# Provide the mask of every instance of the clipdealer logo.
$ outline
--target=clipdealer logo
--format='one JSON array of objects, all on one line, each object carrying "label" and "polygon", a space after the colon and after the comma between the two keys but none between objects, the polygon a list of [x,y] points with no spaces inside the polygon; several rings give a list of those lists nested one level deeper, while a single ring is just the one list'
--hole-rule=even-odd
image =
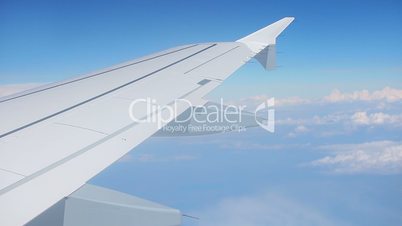
[{"label": "clipdealer logo", "polygon": [[[258,105],[254,113],[255,117],[255,121],[257,122],[260,127],[268,131],[269,132],[274,133],[275,131],[275,108],[274,110],[275,103],[275,99],[273,98],[271,98]],[[267,116],[266,118],[268,119],[261,120],[261,119],[257,117],[258,113],[263,111],[266,111]]]},{"label": "clipdealer logo", "polygon": [[[202,126],[200,127],[206,130],[216,124],[224,125],[225,131],[230,130],[226,128],[242,128],[241,124],[242,122],[244,110],[247,105],[225,105],[222,98],[219,104],[209,105],[193,105],[188,99],[177,99],[168,105],[159,105],[156,99],[148,98],[143,98],[132,101],[129,107],[129,116],[132,121],[139,123],[151,123],[156,124],[159,130],[172,121],[179,124],[188,122],[190,121]],[[272,133],[275,131],[275,121],[274,98],[271,98],[258,105],[254,112],[254,118],[256,123],[263,129]],[[192,107],[195,109],[184,117],[177,117],[181,109],[187,109]],[[266,118],[261,116],[266,112]]]}]

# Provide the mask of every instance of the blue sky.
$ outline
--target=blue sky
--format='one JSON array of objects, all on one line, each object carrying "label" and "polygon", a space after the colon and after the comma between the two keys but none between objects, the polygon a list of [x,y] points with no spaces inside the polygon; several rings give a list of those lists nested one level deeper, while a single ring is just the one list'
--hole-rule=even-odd
[{"label": "blue sky", "polygon": [[281,69],[267,75],[260,67],[252,65],[239,72],[229,81],[222,93],[235,93],[226,91],[232,87],[236,90],[239,85],[258,94],[269,90],[277,96],[293,94],[312,96],[326,93],[327,89],[340,88],[347,90],[367,88],[374,89],[389,85],[397,86],[401,72],[402,51],[400,22],[402,18],[400,1],[393,0],[379,1],[255,1],[142,1],[2,1],[0,9],[0,69],[0,82],[4,84],[28,82],[51,82],[92,71],[177,45],[196,42],[217,41],[232,41],[285,16],[293,16],[297,19],[280,39],[278,48],[279,54],[278,59]]},{"label": "blue sky", "polygon": [[276,115],[277,119],[276,132],[272,134],[258,128],[239,133],[230,133],[201,137],[179,138],[152,138],[134,149],[130,154],[93,179],[92,183],[115,189],[162,203],[199,217],[200,221],[185,220],[184,225],[234,226],[291,225],[402,225],[402,56],[401,1],[394,0],[372,1],[331,0],[311,1],[176,1],[10,1],[0,0],[0,95],[37,84],[52,82],[79,75],[177,45],[199,42],[235,40],[285,16],[293,16],[297,19],[278,40],[278,69],[267,73],[255,62],[248,63],[209,96],[213,99],[223,97],[235,103],[246,104],[251,108],[268,97],[277,97]]}]

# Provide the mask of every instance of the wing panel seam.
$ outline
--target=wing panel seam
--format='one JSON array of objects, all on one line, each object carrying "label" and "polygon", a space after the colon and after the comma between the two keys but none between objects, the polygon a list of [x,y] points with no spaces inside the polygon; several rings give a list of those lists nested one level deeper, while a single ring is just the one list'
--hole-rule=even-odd
[{"label": "wing panel seam", "polygon": [[24,177],[28,177],[25,175],[21,174],[14,171],[9,170],[2,168],[0,168],[0,170],[5,172],[20,176]]},{"label": "wing panel seam", "polygon": [[218,44],[213,44],[209,46],[190,55],[172,63],[159,69],[154,71],[134,80],[119,86],[103,93],[74,105],[52,114],[41,119],[32,122],[20,127],[0,135],[0,139],[5,137],[9,135],[24,129],[36,124],[44,121],[54,117],[65,112],[69,111],[82,105],[97,99],[106,95],[114,92],[118,90],[150,76],[154,74],[164,70],[172,66],[192,57],[213,47],[217,45]]},{"label": "wing panel seam", "polygon": [[[24,184],[37,177],[71,160],[72,159],[81,155],[103,143],[113,138],[130,129],[136,125],[138,125],[138,123],[137,122],[133,122],[121,128],[107,136],[77,151],[62,159],[58,161],[53,163],[46,167],[41,169],[38,171],[30,175],[26,176],[22,179],[0,190],[0,196],[23,184]],[[187,96],[204,86],[200,86],[186,93],[177,99],[181,99]],[[152,112],[151,114],[155,114],[159,112],[157,110],[156,112]],[[169,103],[167,104],[170,105],[175,102],[173,101]],[[146,118],[147,116],[142,117]]]},{"label": "wing panel seam", "polygon": [[241,46],[237,46],[235,47],[234,47],[228,50],[221,54],[210,59],[205,62],[201,63],[203,64],[198,65],[195,67],[185,72],[184,74],[186,74],[206,64],[226,54],[240,47]]},{"label": "wing panel seam", "polygon": [[92,129],[85,127],[78,126],[64,123],[57,122],[53,124],[58,125],[72,127],[78,129],[89,131],[104,135],[110,135],[110,134],[97,130]]},{"label": "wing panel seam", "polygon": [[35,91],[21,95],[3,100],[0,100],[0,104],[8,101],[20,98],[27,96],[45,91],[73,83],[91,78],[110,72],[127,67],[131,66],[161,57],[187,49],[188,49],[199,45],[195,44],[190,46],[184,47],[180,49],[159,55],[153,57],[138,61],[128,64],[117,67],[97,73],[81,78],[49,87]]}]

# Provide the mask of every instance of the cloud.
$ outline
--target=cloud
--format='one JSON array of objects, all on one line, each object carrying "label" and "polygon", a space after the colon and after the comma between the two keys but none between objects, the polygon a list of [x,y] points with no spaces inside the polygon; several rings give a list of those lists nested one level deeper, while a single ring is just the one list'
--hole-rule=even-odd
[{"label": "cloud", "polygon": [[[390,130],[399,130],[402,126],[402,114],[400,106],[402,103],[402,89],[398,89],[387,87],[373,91],[363,90],[345,93],[335,89],[330,95],[321,97],[316,99],[304,99],[299,97],[283,98],[285,99],[275,98],[275,108],[277,109],[275,123],[279,131],[286,131],[285,136],[295,138],[304,135],[323,137],[331,137],[356,134],[364,129],[370,130],[374,128]],[[259,95],[241,99],[241,104],[249,106],[248,111],[253,110],[253,107],[270,97],[266,95]],[[281,106],[288,106],[283,108]]]},{"label": "cloud", "polygon": [[376,125],[389,124],[398,125],[402,124],[402,115],[392,115],[381,112],[368,114],[367,112],[363,111],[359,112],[357,112],[352,115],[351,118],[352,123],[359,125]]},{"label": "cloud", "polygon": [[270,192],[258,195],[232,198],[225,199],[221,201],[216,205],[211,207],[208,210],[193,214],[201,218],[199,224],[205,226],[264,226],[268,225],[273,226],[294,226],[292,225],[305,226],[318,225],[323,226],[338,225],[319,211],[311,208],[296,201],[285,197],[278,193]]},{"label": "cloud", "polygon": [[304,118],[293,118],[289,117],[284,119],[280,119],[276,120],[276,125],[295,125],[296,127],[292,133],[303,133],[313,130],[306,127],[333,125],[340,125],[369,126],[388,126],[397,127],[402,126],[402,114],[390,114],[382,112],[377,112],[369,113],[366,111],[358,111],[354,112],[341,112],[333,113],[325,115],[316,115]]},{"label": "cloud", "polygon": [[310,130],[306,127],[302,125],[300,125],[295,128],[295,132],[300,133],[304,133],[309,131]]},{"label": "cloud", "polygon": [[[223,142],[219,142],[219,147],[223,149],[232,150],[244,151],[259,150],[280,150],[286,148],[292,147],[292,145],[290,144],[281,144],[263,143],[251,142],[243,140],[238,140],[234,141],[230,140],[232,141]],[[301,145],[296,145],[299,146]]]},{"label": "cloud", "polygon": [[398,174],[402,173],[402,143],[390,141],[374,141],[376,142],[371,142],[359,144],[351,144],[333,145],[322,147],[320,148],[336,152],[333,154],[312,162],[310,165],[329,168],[330,172],[352,174],[361,173],[388,174]]},{"label": "cloud", "polygon": [[351,118],[353,123],[358,124],[369,124],[370,119],[367,114],[366,112],[357,112],[353,114]]},{"label": "cloud", "polygon": [[306,133],[310,131],[306,126],[302,125],[298,125],[293,131],[288,134],[289,137],[296,137],[297,135]]},{"label": "cloud", "polygon": [[292,97],[276,99],[275,103],[279,106],[292,105],[299,105],[312,103],[312,100],[306,99],[299,97],[295,96],[293,97]]},{"label": "cloud", "polygon": [[28,83],[26,84],[16,84],[4,85],[0,85],[0,97],[7,96],[16,93],[20,92],[37,87],[38,86],[42,84]]},{"label": "cloud", "polygon": [[182,155],[162,156],[158,156],[151,154],[142,154],[133,156],[132,154],[127,154],[120,159],[119,162],[123,163],[134,162],[141,162],[145,163],[150,162],[172,162],[185,161],[189,161],[197,159],[197,157],[193,155]]},{"label": "cloud", "polygon": [[[267,100],[271,98],[270,96],[266,95],[255,95],[257,96],[252,96],[244,98],[234,101],[230,101],[229,103],[237,105],[243,105],[247,107],[249,109],[255,109],[255,107]],[[300,97],[294,96],[295,97],[279,98],[275,98],[275,106],[276,106],[299,105],[311,103],[312,101],[308,99],[305,99]]]},{"label": "cloud", "polygon": [[[378,102],[384,101],[388,103],[393,103],[398,101],[402,101],[402,89],[397,89],[389,87],[385,87],[380,90],[376,90],[371,92],[367,90],[360,90],[354,91],[350,93],[342,92],[337,89],[333,90],[330,94],[326,96],[313,99],[309,99],[296,96],[283,98],[275,98],[275,106],[289,106],[309,104],[325,104],[332,103],[355,102],[367,102],[374,101]],[[245,105],[250,109],[258,105],[264,101],[272,97],[267,95],[257,95],[248,97],[235,101],[231,101],[232,104]]]},{"label": "cloud", "polygon": [[390,87],[386,87],[381,90],[370,92],[367,90],[355,91],[351,93],[344,93],[337,89],[336,89],[329,95],[324,97],[323,100],[329,102],[341,102],[364,101],[383,101],[392,102],[401,101],[402,99],[402,90],[400,89],[395,89]]}]

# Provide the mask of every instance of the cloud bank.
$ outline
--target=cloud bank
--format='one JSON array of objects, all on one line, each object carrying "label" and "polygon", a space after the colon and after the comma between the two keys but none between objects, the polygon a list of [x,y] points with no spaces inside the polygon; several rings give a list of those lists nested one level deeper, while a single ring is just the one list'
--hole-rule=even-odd
[{"label": "cloud bank", "polygon": [[264,226],[268,225],[273,226],[291,226],[295,225],[302,226],[313,226],[311,225],[328,226],[337,225],[332,218],[330,219],[318,211],[319,210],[312,209],[298,202],[285,197],[277,193],[270,192],[259,195],[224,199],[215,206],[205,211],[206,212],[195,213],[195,216],[199,216],[201,219],[199,223],[204,226]]},{"label": "cloud bank", "polygon": [[133,156],[132,154],[128,154],[124,156],[120,159],[119,160],[120,163],[125,163],[138,162],[145,163],[166,162],[172,162],[187,161],[191,161],[197,159],[197,156],[191,155],[178,155],[180,154],[164,156],[160,155],[159,156],[152,154],[144,154],[146,153],[138,155]]},{"label": "cloud bank", "polygon": [[376,141],[374,142],[370,142],[359,144],[349,144],[333,145],[322,147],[322,149],[332,151],[335,153],[317,160],[310,163],[314,166],[325,167],[331,171],[329,172],[350,174],[363,173],[386,174],[397,174],[402,173],[402,143],[390,141]]},{"label": "cloud bank", "polygon": [[401,125],[402,123],[402,115],[395,115],[387,114],[382,112],[372,113],[370,114],[364,111],[354,113],[351,117],[351,121],[355,124],[360,125],[377,125],[388,124]]},{"label": "cloud bank", "polygon": [[[367,90],[361,90],[350,92],[343,92],[337,89],[333,90],[329,95],[319,98],[313,99],[309,99],[296,96],[284,98],[275,98],[275,106],[290,106],[308,104],[318,104],[339,103],[362,102],[379,102],[383,101],[387,103],[392,103],[402,101],[402,89],[398,89],[390,87],[385,87],[380,90],[376,90],[371,92]],[[254,96],[243,98],[237,101],[232,101],[231,103],[242,105],[246,105],[250,107],[256,106],[266,100],[272,97],[267,95],[258,95]]]},{"label": "cloud bank", "polygon": [[333,91],[330,95],[324,97],[323,100],[329,102],[341,102],[364,101],[381,101],[394,102],[402,100],[402,90],[400,89],[395,89],[390,87],[386,87],[381,90],[370,92],[367,90],[356,91],[349,93],[344,93],[337,89]]}]

